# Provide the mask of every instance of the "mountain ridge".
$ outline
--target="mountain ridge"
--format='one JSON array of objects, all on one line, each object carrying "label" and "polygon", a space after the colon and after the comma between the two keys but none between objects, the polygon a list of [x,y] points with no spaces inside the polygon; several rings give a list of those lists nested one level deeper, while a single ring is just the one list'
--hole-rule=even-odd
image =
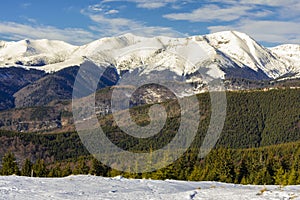
[{"label": "mountain ridge", "polygon": [[[242,70],[246,68],[260,73],[259,71],[263,72],[266,76],[259,75],[258,77],[276,79],[287,74],[297,74],[296,78],[300,77],[300,66],[297,61],[300,60],[300,45],[282,45],[268,49],[262,46],[247,34],[235,31],[224,31],[201,36],[193,36],[185,38],[174,38],[162,36],[148,38],[131,34],[127,34],[116,37],[110,37],[102,38],[81,46],[75,46],[61,41],[41,39],[43,40],[23,40],[16,42],[1,42],[0,49],[0,67],[16,66],[31,69],[33,68],[47,72],[54,72],[72,66],[80,66],[87,58],[98,65],[102,63],[108,63],[115,66],[119,73],[124,70],[132,70],[138,68],[142,68],[145,73],[167,69],[178,74],[191,74],[203,67],[208,67],[210,74],[217,78],[236,77],[238,73],[234,74],[231,69]],[[215,63],[218,66],[210,70],[209,64]],[[181,59],[185,59],[191,62],[190,66]],[[149,66],[150,61],[153,66]]]},{"label": "mountain ridge", "polygon": [[[98,78],[99,68],[104,72],[98,83],[97,89],[116,85],[130,77],[125,84],[133,86],[143,83],[144,80],[159,81],[178,86],[178,96],[187,96],[207,91],[208,85],[205,78],[220,79],[224,80],[225,89],[238,90],[257,88],[271,88],[275,82],[288,79],[295,79],[296,83],[300,76],[300,45],[283,45],[269,49],[265,48],[248,35],[234,31],[226,31],[202,36],[193,36],[185,38],[174,38],[162,36],[149,38],[128,34],[116,37],[103,38],[82,46],[74,46],[61,41],[39,40],[23,40],[16,42],[0,42],[0,110],[6,110],[12,108],[16,108],[36,106],[44,106],[53,101],[70,100],[72,96],[74,82],[78,74],[78,69],[85,69],[83,75],[90,78]],[[143,102],[153,98],[149,96],[137,101]],[[149,94],[155,96],[156,85]],[[158,96],[169,96],[164,91]],[[137,94],[142,96],[143,92]],[[87,92],[91,88],[86,88]],[[85,95],[93,93],[91,91]]]}]

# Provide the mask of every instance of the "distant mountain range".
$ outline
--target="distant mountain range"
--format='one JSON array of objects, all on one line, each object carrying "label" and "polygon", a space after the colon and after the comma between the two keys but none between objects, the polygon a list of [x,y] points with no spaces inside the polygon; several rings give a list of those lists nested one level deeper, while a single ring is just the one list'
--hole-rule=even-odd
[{"label": "distant mountain range", "polygon": [[[71,99],[74,81],[80,66],[87,63],[107,69],[100,81],[98,88],[115,85],[125,72],[133,73],[138,76],[148,76],[166,73],[175,77],[183,77],[187,83],[201,83],[203,74],[216,78],[220,78],[224,80],[241,79],[252,82],[259,82],[300,78],[300,44],[289,44],[271,48],[264,47],[247,35],[236,31],[227,31],[201,36],[195,36],[184,38],[173,38],[161,36],[149,38],[126,34],[121,36],[101,39],[82,46],[74,46],[61,41],[39,40],[23,40],[16,42],[10,42],[0,41],[0,110],[5,110],[11,108],[44,105],[56,100],[66,100]],[[203,89],[196,86],[196,93]]]},{"label": "distant mountain range", "polygon": [[[146,72],[168,69],[180,75],[193,73],[201,67],[203,68],[212,63],[217,64],[218,69],[210,69],[210,74],[223,78],[231,76],[237,76],[237,73],[247,78],[255,76],[258,78],[278,78],[290,74],[296,74],[299,78],[300,66],[300,44],[295,44],[283,45],[269,49],[262,46],[246,34],[234,31],[227,31],[201,36],[194,36],[186,38],[180,38],[158,37],[148,38],[127,34],[117,37],[103,38],[82,46],[74,46],[61,41],[39,40],[23,40],[16,42],[8,42],[0,41],[0,67],[14,66],[37,69],[47,72],[54,72],[72,66],[78,66],[88,59],[97,64],[108,63],[112,65],[119,71],[138,68],[142,68]],[[188,59],[194,66],[188,65],[178,58],[178,55]],[[151,59],[153,66],[147,66],[147,65]]]}]

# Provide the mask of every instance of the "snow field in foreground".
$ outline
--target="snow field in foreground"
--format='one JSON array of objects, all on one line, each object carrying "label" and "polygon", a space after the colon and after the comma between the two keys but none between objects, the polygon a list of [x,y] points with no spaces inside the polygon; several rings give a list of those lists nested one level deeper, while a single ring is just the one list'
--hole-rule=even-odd
[{"label": "snow field in foreground", "polygon": [[174,200],[195,199],[213,199],[220,200],[249,199],[253,200],[266,199],[300,199],[300,186],[287,186],[283,187],[275,186],[261,186],[228,184],[216,182],[195,182],[168,180],[163,181],[153,180],[127,179],[120,177],[108,178],[86,175],[81,175],[77,176],[71,176],[63,178],[36,178],[13,176],[0,176],[0,200],[21,200],[25,199],[32,200],[66,199],[78,200],[76,199],[107,200],[113,199],[120,200],[159,200],[170,199]]}]

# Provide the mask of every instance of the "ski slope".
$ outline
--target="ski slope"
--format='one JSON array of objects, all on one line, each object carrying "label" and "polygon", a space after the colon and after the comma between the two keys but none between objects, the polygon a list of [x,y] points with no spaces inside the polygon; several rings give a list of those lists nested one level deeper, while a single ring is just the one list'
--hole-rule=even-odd
[{"label": "ski slope", "polygon": [[[152,180],[127,179],[120,177],[108,178],[86,175],[80,175],[76,176],[71,176],[63,178],[36,178],[13,176],[0,176],[0,200],[48,200],[52,199],[59,200],[76,200],[80,199],[85,200],[167,200],[183,200],[188,199],[201,200],[206,199],[215,200],[233,200],[237,199],[241,200],[280,199],[300,199],[300,186],[287,186],[282,188],[278,186],[260,186],[227,184],[216,182],[192,182],[169,180],[162,181]],[[267,191],[261,192],[264,188]]]}]

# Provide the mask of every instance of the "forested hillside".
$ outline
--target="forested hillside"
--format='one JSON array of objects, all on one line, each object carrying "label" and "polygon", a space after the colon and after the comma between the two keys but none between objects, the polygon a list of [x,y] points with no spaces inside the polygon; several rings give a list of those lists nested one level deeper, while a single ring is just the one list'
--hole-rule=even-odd
[{"label": "forested hillside", "polygon": [[[300,183],[300,159],[300,100],[299,89],[279,89],[267,91],[243,91],[227,92],[227,113],[224,128],[215,148],[206,158],[202,159],[197,157],[203,139],[207,130],[210,118],[210,99],[208,93],[198,95],[201,117],[199,128],[195,139],[189,150],[172,165],[153,173],[137,174],[123,173],[124,176],[133,177],[148,177],[160,179],[171,178],[189,180],[211,180],[240,183],[263,184],[291,184]],[[17,133],[1,130],[0,135],[0,153],[2,157],[8,152],[12,152],[16,158],[19,169],[27,162],[39,163],[46,168],[42,176],[63,176],[73,173],[89,173],[108,176],[116,175],[120,173],[103,165],[89,155],[76,132],[60,133]],[[156,135],[145,139],[137,139],[122,132],[114,121],[112,115],[99,116],[99,121],[106,135],[117,145],[126,150],[136,152],[149,152],[160,148],[167,144],[175,135],[180,123],[180,109],[176,99],[162,103],[168,114],[168,118],[163,130]],[[131,108],[131,114],[136,123],[142,125],[149,123],[148,109],[150,104]],[[4,168],[5,158],[2,162]],[[25,158],[30,159],[25,162]]]}]

